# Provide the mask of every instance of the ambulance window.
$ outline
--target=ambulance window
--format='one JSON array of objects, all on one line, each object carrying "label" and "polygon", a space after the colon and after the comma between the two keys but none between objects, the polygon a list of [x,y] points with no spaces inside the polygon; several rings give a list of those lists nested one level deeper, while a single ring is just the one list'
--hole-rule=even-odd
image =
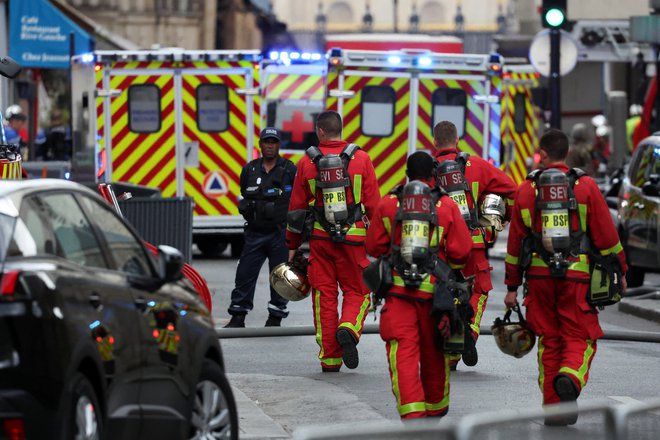
[{"label": "ambulance window", "polygon": [[361,115],[361,130],[363,135],[384,137],[389,136],[393,133],[394,123],[394,109],[396,97],[395,91],[390,86],[365,86],[362,90]]},{"label": "ambulance window", "polygon": [[128,107],[129,127],[130,131],[138,133],[154,133],[160,131],[161,125],[161,117],[160,104],[161,100],[159,87],[154,84],[143,84],[139,85],[133,85],[128,88]]},{"label": "ambulance window", "polygon": [[229,128],[228,95],[228,87],[223,84],[202,84],[196,89],[197,111],[197,122],[199,130],[203,132],[220,132],[225,131]]},{"label": "ambulance window", "polygon": [[526,98],[525,94],[516,94],[514,101],[514,113],[513,115],[515,132],[519,133],[524,133],[526,130],[525,116],[526,114]]},{"label": "ambulance window", "polygon": [[462,89],[439,88],[434,91],[432,96],[433,110],[433,123],[431,128],[431,132],[436,124],[442,121],[449,121],[455,124],[459,139],[463,136],[465,129],[465,124],[467,97],[466,92]]}]

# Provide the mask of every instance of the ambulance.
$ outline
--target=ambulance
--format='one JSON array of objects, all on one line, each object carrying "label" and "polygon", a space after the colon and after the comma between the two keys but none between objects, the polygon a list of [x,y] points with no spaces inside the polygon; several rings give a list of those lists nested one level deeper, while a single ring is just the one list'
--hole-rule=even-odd
[{"label": "ambulance", "polygon": [[406,156],[417,150],[432,150],[432,127],[441,120],[454,121],[460,136],[459,149],[481,156],[505,170],[517,182],[523,181],[539,133],[531,91],[539,79],[528,65],[511,65],[498,55],[436,53],[423,49],[388,51],[333,49],[326,53],[272,52],[264,56],[258,51],[192,51],[168,49],[153,51],[100,51],[72,58],[72,77],[74,152],[71,169],[74,181],[123,182],[159,189],[163,197],[191,197],[194,201],[193,240],[204,254],[217,254],[230,242],[235,256],[240,254],[244,221],[238,212],[241,168],[256,156],[260,129],[273,125],[283,132],[281,154],[297,163],[308,146],[317,144],[314,126],[315,116],[326,109],[339,112],[344,120],[343,139],[357,144],[372,157],[383,195],[405,180]]},{"label": "ambulance", "polygon": [[314,144],[314,116],[324,110],[334,110],[342,115],[344,124],[343,139],[357,144],[371,156],[383,195],[405,180],[405,163],[408,155],[418,150],[431,150],[433,145],[433,126],[441,120],[453,121],[458,129],[460,149],[474,155],[478,155],[504,170],[519,184],[526,177],[538,136],[539,124],[532,91],[538,84],[538,75],[530,65],[510,64],[499,55],[433,53],[423,50],[383,51],[331,49],[319,64],[303,59],[303,53],[272,52],[262,63],[262,124],[277,126],[285,136],[281,151],[294,161],[300,158],[307,146]]},{"label": "ambulance", "polygon": [[255,154],[254,149],[259,133],[260,98],[259,93],[260,51],[188,51],[176,48],[149,51],[99,51],[72,58],[72,113],[74,140],[72,175],[75,181],[122,182],[158,189],[163,197],[191,197],[194,203],[193,222],[193,239],[203,253],[216,254],[232,243],[232,255],[240,255],[244,221],[237,208],[240,197],[240,174],[243,167]]}]

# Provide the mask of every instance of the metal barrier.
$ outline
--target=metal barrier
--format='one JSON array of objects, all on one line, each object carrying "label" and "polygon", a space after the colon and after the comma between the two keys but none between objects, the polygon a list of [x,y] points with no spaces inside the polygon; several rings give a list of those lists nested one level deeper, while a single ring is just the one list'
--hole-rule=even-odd
[{"label": "metal barrier", "polygon": [[[531,430],[535,432],[525,437],[511,433],[511,424],[543,420],[547,417],[565,416],[576,412],[573,406],[561,404],[548,406],[536,409],[507,410],[474,414],[463,417],[459,421],[439,424],[438,419],[425,419],[406,424],[393,422],[367,423],[359,425],[355,423],[327,426],[300,427],[293,432],[293,440],[370,440],[389,439],[422,440],[431,439],[476,440],[480,431],[489,430],[484,438],[492,439],[505,438],[556,438],[566,440],[578,439],[582,440],[586,439],[585,433],[574,428],[570,430],[558,430],[537,425]],[[577,413],[583,415],[595,413],[604,417],[603,432],[599,432],[595,438],[607,440],[649,440],[657,438],[660,414],[654,416],[653,423],[645,428],[644,432],[630,430],[628,425],[632,416],[647,413],[660,409],[660,399],[655,399],[648,402],[638,402],[615,405],[601,401],[580,403]],[[501,437],[491,431],[503,425],[508,430]],[[648,432],[649,436],[642,436]]]},{"label": "metal barrier", "polygon": [[135,197],[124,201],[119,201],[119,206],[124,217],[135,229],[144,240],[156,246],[163,244],[172,246],[181,251],[186,262],[190,263],[192,255],[192,218],[193,202],[192,198],[186,197],[157,198],[151,197]]}]

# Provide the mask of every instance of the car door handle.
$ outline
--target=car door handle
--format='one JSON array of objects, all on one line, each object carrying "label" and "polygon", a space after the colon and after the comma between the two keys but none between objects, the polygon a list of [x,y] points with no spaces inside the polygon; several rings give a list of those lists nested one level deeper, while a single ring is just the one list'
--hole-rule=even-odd
[{"label": "car door handle", "polygon": [[139,297],[135,299],[134,303],[137,308],[141,311],[144,312],[147,308],[147,302],[143,297]]},{"label": "car door handle", "polygon": [[641,210],[643,210],[645,208],[645,204],[643,203],[637,202],[633,204],[634,208]]},{"label": "car door handle", "polygon": [[92,306],[96,309],[100,309],[102,306],[101,299],[100,295],[96,293],[92,293],[89,298],[89,301]]}]

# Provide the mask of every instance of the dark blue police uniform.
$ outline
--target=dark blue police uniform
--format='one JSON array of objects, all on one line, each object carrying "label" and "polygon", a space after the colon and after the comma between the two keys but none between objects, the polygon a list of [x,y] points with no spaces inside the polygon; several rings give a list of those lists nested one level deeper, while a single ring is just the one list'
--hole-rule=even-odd
[{"label": "dark blue police uniform", "polygon": [[[285,242],[286,219],[292,186],[297,169],[291,161],[278,156],[277,164],[267,173],[264,168],[262,158],[256,159],[247,164],[242,170],[240,180],[243,199],[239,204],[239,210],[246,220],[245,231],[245,245],[238,264],[235,281],[235,287],[231,295],[231,303],[227,313],[231,315],[243,315],[252,310],[255,289],[260,269],[267,257],[269,261],[269,271],[279,264],[288,261],[288,249]],[[288,301],[275,292],[271,286],[268,306],[269,316],[277,318],[284,318],[288,315],[287,306]]]}]

